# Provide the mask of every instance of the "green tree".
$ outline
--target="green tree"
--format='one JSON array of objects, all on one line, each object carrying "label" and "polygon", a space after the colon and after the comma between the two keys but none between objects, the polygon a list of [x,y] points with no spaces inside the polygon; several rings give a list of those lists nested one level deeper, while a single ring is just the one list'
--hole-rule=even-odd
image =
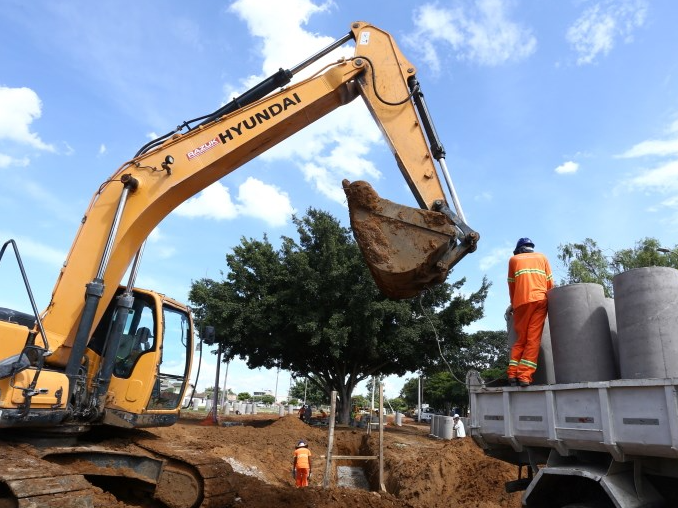
[{"label": "green tree", "polygon": [[384,403],[387,407],[389,406],[395,411],[403,412],[408,409],[408,405],[404,399],[399,397],[388,399],[388,404]]},{"label": "green tree", "polygon": [[403,399],[406,403],[409,408],[416,407],[418,403],[418,396],[419,378],[417,377],[407,379],[402,388],[399,397]]},{"label": "green tree", "polygon": [[636,268],[654,266],[664,266],[678,268],[678,245],[665,252],[665,247],[656,239],[647,237],[636,242],[634,247],[614,251],[604,252],[593,239],[587,238],[582,242],[565,244],[558,247],[559,252],[558,258],[565,268],[567,273],[566,277],[561,280],[561,284],[582,283],[596,283],[602,285],[606,296],[613,297],[613,288],[612,281],[614,276],[625,271]]},{"label": "green tree", "polygon": [[415,299],[400,301],[388,300],[377,289],[349,230],[340,226],[337,220],[325,212],[310,209],[303,218],[293,217],[300,240],[284,237],[280,249],[276,251],[266,237],[262,240],[244,239],[226,257],[228,271],[225,281],[203,279],[192,284],[190,299],[205,321],[216,327],[217,336],[225,345],[225,362],[236,355],[246,360],[249,367],[278,367],[289,370],[297,377],[306,377],[322,391],[338,391],[340,421],[348,422],[351,394],[359,382],[373,375],[400,375],[437,364],[439,353],[436,329],[441,330],[449,348],[462,340],[463,327],[482,317],[484,303],[490,284],[485,280],[477,291],[461,295],[464,278],[452,284],[440,284]]},{"label": "green tree", "polygon": [[[210,386],[210,387],[205,388],[205,397],[208,399],[212,400],[214,397],[214,390],[215,390],[214,386]],[[222,392],[221,388],[217,387],[217,397],[220,397]]]},{"label": "green tree", "polygon": [[250,400],[252,397],[250,393],[246,392],[242,392],[237,395],[237,400],[242,402]]},{"label": "green tree", "polygon": [[267,405],[270,405],[275,403],[275,397],[272,395],[263,395],[261,398],[261,402]]},{"label": "green tree", "polygon": [[352,408],[354,406],[355,406],[359,408],[369,408],[370,406],[370,400],[368,399],[363,395],[353,395],[351,399]]},{"label": "green tree", "polygon": [[[322,380],[310,381],[306,382],[306,378],[296,380],[290,389],[290,395],[309,404],[317,406],[324,404],[329,404],[330,399],[328,390],[320,387]],[[309,378],[314,376],[309,375]]]},{"label": "green tree", "polygon": [[[422,387],[422,394],[421,401],[441,410],[449,410],[454,407],[465,410],[468,404],[468,393],[465,382],[467,370],[478,370],[485,379],[505,378],[505,373],[508,362],[508,335],[506,331],[480,331],[466,335],[460,343],[462,346],[453,350],[449,348],[441,348],[441,352],[444,358],[434,366],[425,370],[421,383]],[[418,402],[417,392],[420,380],[416,377],[407,380],[402,389],[400,395],[409,407],[415,407]]]}]

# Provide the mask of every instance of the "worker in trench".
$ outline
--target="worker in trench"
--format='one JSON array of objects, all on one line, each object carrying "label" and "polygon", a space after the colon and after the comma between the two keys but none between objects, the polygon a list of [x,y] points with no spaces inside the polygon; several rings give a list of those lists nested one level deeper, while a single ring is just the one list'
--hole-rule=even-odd
[{"label": "worker in trench", "polygon": [[509,313],[513,313],[513,323],[517,338],[511,350],[507,373],[509,385],[525,387],[530,385],[536,369],[543,327],[547,316],[547,291],[553,287],[553,277],[548,259],[543,254],[534,252],[534,242],[528,238],[519,238],[508,266],[508,284],[510,299]]},{"label": "worker in trench", "polygon": [[311,474],[311,452],[308,448],[308,446],[304,440],[300,440],[295,447],[293,462],[292,475],[295,480],[295,484],[297,488],[308,487]]}]

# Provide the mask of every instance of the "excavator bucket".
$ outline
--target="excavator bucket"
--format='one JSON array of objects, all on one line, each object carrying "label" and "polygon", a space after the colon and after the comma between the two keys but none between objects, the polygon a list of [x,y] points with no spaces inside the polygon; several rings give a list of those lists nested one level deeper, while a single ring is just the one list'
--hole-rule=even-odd
[{"label": "excavator bucket", "polygon": [[446,279],[449,269],[468,252],[475,249],[475,245],[460,249],[457,239],[458,229],[449,217],[443,213],[404,206],[379,197],[369,183],[362,181],[350,182],[344,180],[343,185],[348,201],[350,221],[355,238],[378,287],[388,298],[401,299],[414,297],[426,288],[441,283]]}]

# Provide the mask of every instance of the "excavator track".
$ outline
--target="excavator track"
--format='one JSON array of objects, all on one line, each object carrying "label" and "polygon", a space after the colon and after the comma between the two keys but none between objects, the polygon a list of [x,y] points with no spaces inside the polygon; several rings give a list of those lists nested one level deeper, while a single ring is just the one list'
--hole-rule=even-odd
[{"label": "excavator track", "polygon": [[0,449],[5,466],[0,469],[0,508],[32,508],[36,507],[55,508],[96,508],[106,506],[95,501],[102,497],[102,491],[89,483],[82,474],[73,474],[56,464],[37,458],[18,447],[3,445]]},{"label": "excavator track", "polygon": [[164,457],[167,462],[164,475],[158,485],[157,497],[173,508],[175,506],[164,500],[174,498],[179,490],[178,484],[193,488],[201,486],[202,491],[199,508],[214,508],[231,506],[235,500],[235,489],[231,482],[233,475],[233,470],[231,466],[220,458],[204,451],[197,451],[179,444],[157,439],[141,438],[136,440],[136,445],[158,456]]},{"label": "excavator track", "polygon": [[225,508],[234,504],[235,490],[232,485],[233,471],[229,464],[216,456],[155,438],[144,436],[112,439],[92,444],[34,446],[27,444],[0,443],[0,508],[105,508],[120,502],[144,506],[176,508]]}]

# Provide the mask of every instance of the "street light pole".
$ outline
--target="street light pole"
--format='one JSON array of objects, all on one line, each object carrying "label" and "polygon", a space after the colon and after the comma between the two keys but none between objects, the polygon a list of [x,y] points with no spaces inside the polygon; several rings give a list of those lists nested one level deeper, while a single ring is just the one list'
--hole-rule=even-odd
[{"label": "street light pole", "polygon": [[280,367],[278,366],[277,368],[276,379],[274,401],[274,402],[276,405],[278,401],[277,400],[278,382],[279,375],[280,371]]}]

